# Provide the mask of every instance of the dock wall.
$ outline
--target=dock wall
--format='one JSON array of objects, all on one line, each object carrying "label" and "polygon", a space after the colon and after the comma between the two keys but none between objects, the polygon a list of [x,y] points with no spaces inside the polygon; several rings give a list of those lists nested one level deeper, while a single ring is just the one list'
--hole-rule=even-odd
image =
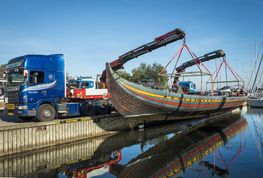
[{"label": "dock wall", "polygon": [[[162,119],[163,120],[172,120],[175,118],[169,117],[169,119],[165,116],[151,116],[139,118],[130,118],[128,119],[123,117],[118,114],[111,114],[111,115],[88,117],[82,117],[71,119],[56,120],[47,122],[30,122],[18,123],[14,125],[0,126],[0,157],[19,153],[19,154],[54,146],[56,146],[89,138],[99,137],[99,136],[115,134],[117,132],[121,130],[129,130],[141,124],[145,124]],[[204,122],[202,120],[206,118],[196,120],[191,124],[196,125],[200,125],[199,122]],[[191,125],[187,124],[185,129],[190,129]],[[209,120],[216,120],[211,116]]]},{"label": "dock wall", "polygon": [[20,153],[52,146],[59,145],[74,141],[101,136],[103,135],[112,134],[117,132],[117,130],[123,130],[128,129],[133,126],[140,123],[142,121],[134,121],[132,120],[128,121],[121,116],[117,115],[113,115],[107,116],[93,118],[89,117],[85,117],[70,119],[58,120],[47,122],[30,122],[20,123],[15,125],[5,126],[0,126],[0,157],[12,154]]},{"label": "dock wall", "polygon": [[108,136],[103,136],[95,139],[87,139],[82,141],[69,143],[65,145],[64,144],[46,149],[42,149],[17,155],[5,157],[0,157],[0,177],[22,177],[26,176],[33,177],[38,177],[35,175],[31,175],[38,171],[44,172],[41,174],[49,174],[45,177],[56,177],[51,173],[63,165],[72,164],[81,160],[86,160],[91,159],[95,152],[99,146]]}]

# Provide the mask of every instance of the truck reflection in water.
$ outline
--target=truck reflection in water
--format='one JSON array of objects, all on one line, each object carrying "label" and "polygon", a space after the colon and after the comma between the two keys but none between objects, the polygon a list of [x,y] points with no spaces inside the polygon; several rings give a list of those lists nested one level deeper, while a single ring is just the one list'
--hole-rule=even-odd
[{"label": "truck reflection in water", "polygon": [[[83,178],[97,176],[102,175],[107,172],[109,172],[109,169],[111,165],[113,165],[118,164],[118,163],[121,159],[121,152],[119,151],[115,151],[110,154],[101,156],[99,159],[88,160],[77,162],[79,163],[73,164],[68,166],[64,173],[64,175],[67,175],[68,177]],[[61,171],[60,174],[62,173]]]},{"label": "truck reflection in water", "polygon": [[[230,166],[242,151],[245,145],[245,135],[240,131],[245,130],[247,124],[246,120],[240,119],[240,115],[236,117],[232,116],[215,123],[211,123],[200,128],[196,125],[190,129],[181,129],[184,128],[191,128],[189,121],[149,128],[142,131],[138,131],[124,132],[111,136],[100,137],[95,139],[90,139],[70,144],[29,153],[4,158],[0,158],[0,177],[6,177],[80,177],[113,177],[168,177],[182,174],[190,169],[203,177],[202,174],[212,174],[224,177],[230,173]],[[239,146],[230,160],[224,158],[224,157],[218,149],[239,133],[242,137]],[[206,159],[202,159],[213,151],[216,158],[220,160],[221,164],[219,165],[214,161]],[[139,154],[125,151],[126,148],[139,148],[133,151]]]}]

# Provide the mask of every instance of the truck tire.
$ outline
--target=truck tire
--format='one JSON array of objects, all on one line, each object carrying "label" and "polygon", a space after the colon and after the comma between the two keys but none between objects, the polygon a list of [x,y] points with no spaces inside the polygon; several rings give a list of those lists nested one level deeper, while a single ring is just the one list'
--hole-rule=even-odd
[{"label": "truck tire", "polygon": [[35,118],[33,117],[29,117],[19,116],[20,119],[24,121],[31,121]]},{"label": "truck tire", "polygon": [[55,109],[52,105],[48,104],[44,104],[40,106],[37,113],[37,118],[36,116],[37,121],[50,121],[54,119],[55,119],[56,113]]}]

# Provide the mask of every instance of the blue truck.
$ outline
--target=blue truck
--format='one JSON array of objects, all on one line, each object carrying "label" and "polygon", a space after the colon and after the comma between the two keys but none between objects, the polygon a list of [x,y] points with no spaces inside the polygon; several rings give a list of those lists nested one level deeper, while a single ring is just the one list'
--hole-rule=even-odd
[{"label": "blue truck", "polygon": [[196,88],[195,84],[191,81],[180,81],[179,84],[182,89],[184,93],[193,94],[196,92]]},{"label": "blue truck", "polygon": [[[39,121],[45,121],[52,120],[55,118],[67,116],[67,117],[85,115],[92,115],[102,110],[102,107],[107,107],[102,111],[110,112],[110,107],[108,102],[98,102],[98,100],[85,100],[78,102],[70,102],[66,96],[66,77],[64,56],[61,54],[55,54],[53,55],[27,55],[15,58],[10,60],[7,65],[7,83],[5,97],[5,112],[10,115],[16,114],[23,120],[31,120],[35,118]],[[107,114],[102,112],[101,114]]]}]

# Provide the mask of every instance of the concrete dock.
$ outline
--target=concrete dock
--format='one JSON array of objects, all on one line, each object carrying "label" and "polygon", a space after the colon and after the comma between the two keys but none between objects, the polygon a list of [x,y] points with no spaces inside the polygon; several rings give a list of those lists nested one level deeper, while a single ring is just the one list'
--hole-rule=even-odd
[{"label": "concrete dock", "polygon": [[[161,119],[167,122],[171,121],[173,122],[174,118],[170,117],[167,120],[167,116],[152,116],[137,118],[130,118],[128,119],[116,113],[108,115],[88,117],[80,117],[68,119],[60,119],[52,121],[46,122],[24,122],[20,120],[16,117],[5,117],[1,112],[0,131],[0,157],[14,154],[37,150],[54,146],[57,146],[68,143],[101,136],[114,134],[121,130],[129,130],[140,126],[141,125],[147,125],[155,123],[160,124],[156,121]],[[192,120],[190,125],[186,125],[186,130],[190,128],[195,125],[200,125],[200,123],[206,124],[205,123],[216,119],[214,118],[219,116],[213,116],[215,117],[204,118],[196,120]]]},{"label": "concrete dock", "polygon": [[114,134],[121,130],[129,130],[134,128],[139,125],[156,120],[159,117],[146,118],[148,117],[140,118],[130,118],[128,119],[116,113],[108,115],[95,116],[91,117],[81,117],[62,119],[58,119],[53,121],[43,122],[25,122],[14,116],[5,116],[2,111],[0,114],[0,157],[9,155],[47,148],[48,147],[57,146],[68,143],[101,136]]},{"label": "concrete dock", "polygon": [[142,121],[134,121],[128,122],[123,119],[123,117],[118,114],[114,114],[101,116],[91,117],[82,117],[67,119],[62,119],[46,122],[21,122],[18,118],[14,117],[5,117],[2,113],[0,124],[0,156],[4,156],[33,150],[37,150],[43,148],[59,145],[75,141],[116,133],[115,132],[120,129],[129,129],[133,125],[139,124]]}]

